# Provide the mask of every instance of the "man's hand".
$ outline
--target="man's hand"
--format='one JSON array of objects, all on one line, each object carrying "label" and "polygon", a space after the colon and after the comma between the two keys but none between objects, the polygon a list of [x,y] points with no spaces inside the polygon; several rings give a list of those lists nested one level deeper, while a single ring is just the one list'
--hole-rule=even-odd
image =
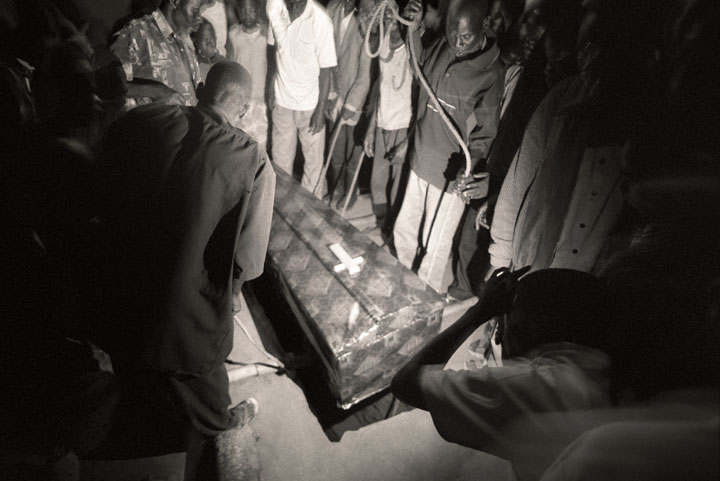
[{"label": "man's hand", "polygon": [[512,272],[507,268],[501,268],[494,271],[487,280],[485,288],[483,291],[481,300],[485,313],[492,317],[509,312],[514,301],[518,280],[532,268],[527,266]]},{"label": "man's hand", "polygon": [[479,231],[481,227],[482,227],[488,230],[491,229],[487,219],[488,208],[488,204],[487,200],[482,203],[479,209],[475,221],[475,230]]},{"label": "man's hand", "polygon": [[402,165],[405,161],[407,153],[408,144],[408,140],[407,138],[401,142],[394,147],[391,151],[387,153],[385,158],[390,162],[392,166]]},{"label": "man's hand", "polygon": [[376,128],[372,123],[368,128],[366,134],[364,138],[363,146],[366,157],[374,157],[374,148],[376,132]]},{"label": "man's hand", "polygon": [[340,116],[341,120],[343,120],[346,124],[350,125],[354,125],[356,122],[351,121],[355,116],[357,112],[350,109],[346,106],[343,106]]},{"label": "man's hand", "polygon": [[403,16],[407,19],[412,21],[422,15],[422,5],[421,0],[410,0],[406,6],[403,11]]},{"label": "man's hand", "polygon": [[464,177],[459,181],[458,185],[462,199],[467,204],[474,199],[479,199],[487,197],[489,178],[489,173],[481,172],[482,173],[473,174],[472,177]]},{"label": "man's hand", "polygon": [[321,109],[319,105],[314,111],[311,117],[309,127],[309,131],[311,135],[315,135],[323,130],[325,124],[324,105]]}]

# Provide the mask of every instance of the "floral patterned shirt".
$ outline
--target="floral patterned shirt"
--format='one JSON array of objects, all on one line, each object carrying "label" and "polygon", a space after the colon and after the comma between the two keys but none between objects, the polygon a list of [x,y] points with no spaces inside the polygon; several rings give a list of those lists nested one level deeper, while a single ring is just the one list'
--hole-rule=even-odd
[{"label": "floral patterned shirt", "polygon": [[[161,11],[156,9],[150,14],[132,20],[120,30],[111,46],[111,50],[122,62],[128,81],[138,78],[158,81],[178,92],[185,100],[185,105],[193,105],[197,103],[196,88],[201,79],[200,69],[194,51],[180,35],[176,34]],[[150,99],[144,98],[130,99],[129,106],[150,103]]]}]

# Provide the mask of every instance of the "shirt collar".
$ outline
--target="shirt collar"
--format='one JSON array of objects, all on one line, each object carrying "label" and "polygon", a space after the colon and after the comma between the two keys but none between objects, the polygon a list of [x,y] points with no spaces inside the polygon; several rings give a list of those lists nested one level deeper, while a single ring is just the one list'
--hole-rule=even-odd
[{"label": "shirt collar", "polygon": [[158,8],[151,13],[151,14],[157,26],[161,33],[165,37],[169,39],[174,32],[168,21],[162,12]]},{"label": "shirt collar", "polygon": [[314,0],[307,0],[306,8],[305,8],[303,12],[296,20],[303,20],[307,19],[311,17],[313,13],[313,5],[311,5],[313,1]]}]

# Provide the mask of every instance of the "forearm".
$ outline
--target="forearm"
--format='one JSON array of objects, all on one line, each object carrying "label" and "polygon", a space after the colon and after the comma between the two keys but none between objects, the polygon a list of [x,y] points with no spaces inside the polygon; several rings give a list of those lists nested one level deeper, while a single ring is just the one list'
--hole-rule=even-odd
[{"label": "forearm", "polygon": [[129,98],[150,98],[154,100],[164,99],[170,96],[174,91],[165,85],[157,81],[137,78],[132,81],[127,83],[127,92],[126,96]]},{"label": "forearm", "polygon": [[316,108],[316,112],[325,112],[327,104],[330,87],[331,68],[321,68],[319,76],[319,91],[318,102]]},{"label": "forearm", "polygon": [[488,316],[484,314],[482,305],[479,301],[475,306],[469,309],[461,318],[431,341],[416,354],[409,361],[396,375],[392,381],[391,390],[401,401],[422,409],[426,409],[423,391],[422,377],[424,373],[442,368],[457,350],[474,331],[483,323],[488,320]]}]

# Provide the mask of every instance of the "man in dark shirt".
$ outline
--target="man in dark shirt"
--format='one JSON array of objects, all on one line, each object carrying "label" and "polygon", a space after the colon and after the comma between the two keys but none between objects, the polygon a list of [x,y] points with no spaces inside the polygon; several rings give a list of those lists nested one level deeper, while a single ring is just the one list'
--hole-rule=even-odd
[{"label": "man in dark shirt", "polygon": [[[460,146],[425,91],[421,89],[418,101],[417,119],[413,145],[409,155],[412,170],[409,177],[404,199],[394,227],[394,239],[399,261],[408,268],[412,267],[420,277],[438,292],[445,292],[447,285],[443,281],[443,275],[450,254],[453,236],[464,210],[464,201],[457,192],[456,173],[464,171],[464,164]],[[453,0],[448,7],[445,36],[438,40],[419,56],[424,74],[443,109],[460,133],[470,152],[473,166],[487,157],[490,145],[496,133],[503,86],[503,69],[498,60],[500,51],[494,41],[486,36],[487,2],[471,2],[467,0]],[[421,13],[420,1],[412,0],[405,9],[405,17],[414,18]],[[415,45],[421,45],[416,33]],[[459,157],[460,163],[454,162]]]},{"label": "man in dark shirt", "polygon": [[111,354],[116,373],[136,385],[143,379],[159,394],[151,401],[168,403],[161,411],[190,432],[210,437],[238,425],[238,413],[228,409],[230,399],[224,361],[233,346],[232,293],[237,284],[261,275],[269,235],[275,182],[274,171],[255,141],[231,124],[245,112],[251,89],[250,75],[237,63],[224,61],[214,65],[208,73],[206,86],[200,91],[198,107],[150,105],[134,109],[118,121],[110,133],[106,150],[108,186],[102,250],[108,264],[103,287],[107,321],[101,330],[104,348]]}]

